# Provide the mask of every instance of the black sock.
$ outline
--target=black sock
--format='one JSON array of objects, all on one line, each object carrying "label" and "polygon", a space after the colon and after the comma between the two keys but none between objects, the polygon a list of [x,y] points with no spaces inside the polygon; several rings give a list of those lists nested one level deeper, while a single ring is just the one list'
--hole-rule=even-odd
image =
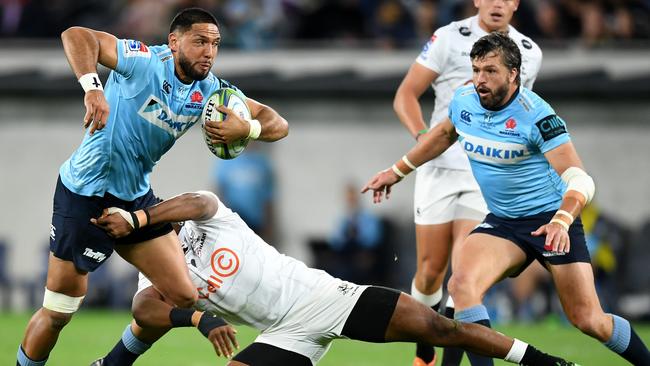
[{"label": "black sock", "polygon": [[620,353],[621,356],[634,365],[650,365],[650,353],[646,346],[636,333],[633,328],[630,327],[631,332],[630,336],[630,340],[627,348],[624,352]]},{"label": "black sock", "polygon": [[[421,359],[428,364],[434,359],[435,355],[435,350],[433,346],[426,344],[420,343],[416,343],[416,356]],[[440,306],[440,302],[430,307],[435,311],[438,312]]]},{"label": "black sock", "polygon": [[121,338],[111,351],[105,356],[104,361],[104,366],[131,366],[140,355],[130,352],[126,347]]},{"label": "black sock", "polygon": [[556,366],[569,365],[570,363],[561,358],[550,355],[542,352],[538,350],[534,347],[529,344],[520,363],[521,366]]},{"label": "black sock", "polygon": [[[494,366],[493,359],[489,357],[483,356],[469,352],[467,352],[468,357],[472,366]],[[491,324],[489,319],[484,319],[474,322],[474,323],[482,325],[491,328]]]},{"label": "black sock", "polygon": [[[462,360],[464,352],[463,348],[455,347],[446,347],[443,351],[442,361],[441,362],[441,366],[459,366]],[[451,319],[454,319],[454,315],[455,309],[452,307],[446,307],[445,309],[444,316]]]}]

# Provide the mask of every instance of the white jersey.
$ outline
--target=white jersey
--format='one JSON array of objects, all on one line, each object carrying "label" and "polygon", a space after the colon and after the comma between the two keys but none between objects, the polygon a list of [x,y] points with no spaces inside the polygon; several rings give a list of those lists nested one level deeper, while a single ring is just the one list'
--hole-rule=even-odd
[{"label": "white jersey", "polygon": [[204,221],[187,221],[178,235],[183,246],[191,277],[199,292],[199,300],[195,306],[200,310],[216,313],[231,323],[248,325],[263,330],[281,321],[297,302],[308,294],[318,292],[315,287],[323,285],[323,281],[328,281],[333,278],[323,271],[309,268],[300,261],[282,254],[258,237],[244,222],[238,215],[220,202],[218,211],[214,217]]},{"label": "white jersey", "polygon": [[[478,15],[463,20],[451,23],[438,29],[424,47],[416,62],[435,72],[440,76],[431,84],[435,92],[435,108],[431,116],[430,127],[434,126],[446,118],[449,104],[454,92],[458,87],[472,82],[472,74],[471,61],[469,56],[473,44],[480,38],[488,34],[479,25]],[[508,34],[519,47],[522,55],[521,78],[521,84],[525,87],[531,89],[541,66],[542,56],[542,51],[532,40],[519,32],[514,27],[509,26]],[[435,167],[466,170],[470,169],[468,159],[458,143],[455,143],[444,153],[437,158],[423,165],[424,169]]]}]

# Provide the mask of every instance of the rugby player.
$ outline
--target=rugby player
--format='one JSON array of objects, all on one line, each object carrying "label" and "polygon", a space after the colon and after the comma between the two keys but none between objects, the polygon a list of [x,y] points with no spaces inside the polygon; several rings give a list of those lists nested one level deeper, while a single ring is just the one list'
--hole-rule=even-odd
[{"label": "rugby player", "polygon": [[[371,342],[418,341],[432,345],[451,345],[464,347],[474,352],[526,365],[574,365],[559,358],[545,354],[531,346],[479,325],[460,323],[444,317],[405,294],[388,288],[358,285],[335,278],[323,271],[309,268],[300,261],[279,253],[251,230],[238,215],[222,204],[215,194],[208,192],[182,194],[149,208],[132,212],[114,208],[107,209],[104,215],[93,222],[116,238],[135,234],[149,225],[185,221],[179,233],[192,281],[200,294],[194,310],[173,307],[145,276],[141,275],[133,306],[134,321],[128,326],[114,348],[103,358],[94,362],[92,366],[130,365],[159,338],[172,327],[196,326],[212,342],[217,354],[231,356],[237,345],[233,328],[224,321],[256,327],[261,333],[254,342],[232,358],[228,366],[310,366],[318,363],[334,339],[347,338]],[[148,215],[149,220],[137,220]],[[224,318],[215,318],[214,313]]]},{"label": "rugby player", "polygon": [[[44,365],[57,340],[60,332],[80,306],[87,291],[87,274],[101,265],[115,250],[148,277],[172,304],[189,307],[197,300],[197,292],[190,279],[177,238],[170,225],[152,225],[127,239],[115,240],[90,223],[90,219],[99,216],[104,208],[115,206],[134,211],[157,202],[150,186],[149,175],[157,162],[179,137],[200,120],[204,99],[220,88],[230,86],[228,82],[214,76],[211,72],[221,38],[217,22],[211,14],[201,9],[191,8],[180,12],[172,21],[167,45],[149,46],[135,40],[119,39],[110,34],[81,27],[72,27],[62,33],[63,47],[69,63],[85,92],[84,103],[86,110],[83,124],[87,131],[80,146],[60,168],[54,199],[48,270],[43,306],[31,318],[17,353],[17,364],[24,366]],[[206,129],[213,142],[231,142],[244,137],[275,141],[288,134],[288,123],[272,109],[249,98],[247,104],[254,119],[246,122],[226,108],[220,107],[220,111],[228,114],[226,123],[207,123]],[[112,69],[105,90],[97,74],[97,63]]]},{"label": "rugby player", "polygon": [[[506,32],[516,43],[522,53],[521,84],[531,90],[541,65],[542,53],[537,44],[508,24],[519,5],[519,0],[474,0],[474,5],[478,10],[478,14],[469,18],[454,22],[436,30],[408,71],[397,91],[394,100],[394,109],[400,120],[415,139],[419,139],[428,129],[423,117],[419,99],[430,85],[435,93],[435,106],[428,127],[432,128],[445,119],[449,103],[454,92],[459,87],[472,81],[472,68],[468,55],[474,42],[488,33],[494,31]],[[416,231],[417,267],[411,286],[411,294],[415,299],[437,310],[443,297],[443,283],[447,270],[450,255],[471,231],[487,215],[487,209],[479,188],[471,173],[468,160],[457,142],[438,157],[427,162],[417,169],[413,207]],[[417,344],[414,366],[435,365],[435,353],[433,348]],[[444,349],[442,365],[459,365],[462,358],[462,350]],[[491,360],[469,354],[473,366],[494,364]],[[448,297],[443,315],[453,318],[454,314],[453,300]]]},{"label": "rugby player", "polygon": [[483,37],[473,45],[470,55],[473,73],[473,84],[456,90],[449,107],[449,118],[425,134],[412,150],[390,168],[376,174],[361,191],[372,190],[374,203],[381,202],[384,194],[389,197],[391,187],[419,165],[439,155],[458,140],[469,158],[473,173],[485,198],[490,212],[482,223],[475,228],[460,247],[449,284],[449,291],[455,302],[457,320],[480,323],[488,319],[487,309],[481,303],[483,295],[494,284],[507,276],[515,276],[535,259],[543,264],[550,272],[564,310],[570,322],[583,332],[597,339],[634,365],[650,365],[650,355],[646,346],[626,320],[616,315],[604,313],[596,293],[590,260],[579,215],[584,205],[591,200],[595,192],[594,181],[586,172],[572,143],[565,123],[543,99],[520,84],[521,55],[517,44],[504,33],[492,33]]}]

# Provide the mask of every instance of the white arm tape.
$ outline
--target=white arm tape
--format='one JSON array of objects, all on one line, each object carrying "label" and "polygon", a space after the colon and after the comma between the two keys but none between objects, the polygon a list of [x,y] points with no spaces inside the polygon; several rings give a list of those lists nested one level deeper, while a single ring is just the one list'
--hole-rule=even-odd
[{"label": "white arm tape", "polygon": [[97,73],[88,73],[81,76],[78,80],[82,87],[85,92],[87,92],[90,90],[99,90],[103,91],[103,87],[100,79]]},{"label": "white arm tape", "polygon": [[255,119],[250,119],[252,120],[248,120],[250,127],[248,138],[254,140],[258,139],[261,133],[261,129],[262,129],[261,125],[259,121]]},{"label": "white arm tape", "polygon": [[50,310],[57,312],[66,314],[75,313],[79,308],[85,296],[73,297],[63,294],[51,291],[46,287],[45,290],[43,302],[43,307]]},{"label": "white arm tape", "polygon": [[567,184],[567,191],[570,190],[576,191],[582,194],[586,198],[586,203],[590,203],[595,193],[595,185],[593,180],[585,171],[580,168],[576,167],[570,167],[561,175],[561,179]]},{"label": "white arm tape", "polygon": [[111,207],[107,209],[108,214],[110,215],[114,213],[118,213],[121,216],[130,224],[132,228],[136,228],[135,227],[132,215],[128,212],[120,208],[115,207]]}]

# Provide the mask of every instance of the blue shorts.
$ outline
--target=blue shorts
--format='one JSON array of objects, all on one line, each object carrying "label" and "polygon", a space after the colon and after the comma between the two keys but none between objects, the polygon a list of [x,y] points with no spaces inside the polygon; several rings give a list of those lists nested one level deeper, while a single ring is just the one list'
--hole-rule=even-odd
[{"label": "blue shorts", "polygon": [[151,189],[143,196],[133,201],[124,201],[110,194],[106,193],[104,197],[79,195],[71,191],[58,178],[54,196],[52,223],[50,234],[50,251],[58,258],[68,261],[72,261],[77,269],[87,272],[96,270],[112,253],[114,245],[134,244],[162,236],[172,231],[172,226],[169,224],[153,225],[145,227],[121,239],[113,239],[104,231],[90,222],[90,218],[98,218],[106,207],[118,207],[128,211],[135,211],[155,204],[160,201],[153,193]]},{"label": "blue shorts", "polygon": [[482,233],[506,239],[513,242],[525,252],[527,257],[527,261],[513,276],[519,275],[532,261],[537,260],[543,265],[547,263],[555,265],[579,262],[591,262],[580,217],[577,218],[569,228],[570,250],[568,253],[555,253],[544,249],[546,236],[533,236],[530,234],[541,226],[548,223],[555,214],[556,211],[551,211],[529,216],[511,219],[498,217],[491,213],[487,215],[483,222],[474,229],[471,233]]}]

